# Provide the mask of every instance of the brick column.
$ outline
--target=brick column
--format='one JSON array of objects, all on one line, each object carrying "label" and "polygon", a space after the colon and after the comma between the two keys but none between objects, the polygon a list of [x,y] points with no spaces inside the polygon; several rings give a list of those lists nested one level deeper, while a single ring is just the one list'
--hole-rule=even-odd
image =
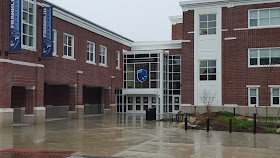
[{"label": "brick column", "polygon": [[35,86],[30,86],[32,87],[25,87],[25,105],[26,109],[25,110],[25,114],[33,114],[33,110],[35,106]]},{"label": "brick column", "polygon": [[76,89],[77,85],[70,85],[69,88],[69,111],[75,111],[76,103]]}]

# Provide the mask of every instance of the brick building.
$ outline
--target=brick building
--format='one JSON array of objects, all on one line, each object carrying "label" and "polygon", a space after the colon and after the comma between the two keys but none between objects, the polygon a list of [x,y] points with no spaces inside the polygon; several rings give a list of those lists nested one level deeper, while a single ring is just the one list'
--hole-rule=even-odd
[{"label": "brick building", "polygon": [[[191,112],[195,111],[200,112],[204,111],[207,104],[213,106],[211,111],[220,110],[226,110],[231,111],[235,106],[240,114],[249,114],[255,111],[255,106],[258,108],[260,115],[264,115],[263,107],[270,106],[268,114],[273,115],[279,105],[280,91],[279,73],[280,55],[280,2],[275,0],[193,0],[180,2],[184,15],[170,17],[172,25],[172,40],[157,42],[135,42],[98,25],[49,2],[41,0],[21,0],[21,51],[9,51],[9,37],[11,2],[17,0],[1,0],[0,5],[0,14],[2,18],[0,22],[0,52],[0,127],[8,127],[15,123],[44,123],[46,119],[69,118],[81,118],[85,115],[100,113],[144,113],[147,108],[156,107],[158,114],[176,113],[180,110]],[[42,36],[43,28],[42,7],[53,7],[53,53],[51,58],[42,58]]]}]

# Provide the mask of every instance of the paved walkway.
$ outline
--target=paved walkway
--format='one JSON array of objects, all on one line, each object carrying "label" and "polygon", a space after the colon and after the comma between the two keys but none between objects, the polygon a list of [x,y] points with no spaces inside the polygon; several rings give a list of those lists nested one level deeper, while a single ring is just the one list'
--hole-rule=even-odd
[{"label": "paved walkway", "polygon": [[204,131],[188,130],[186,133],[184,130],[173,127],[173,123],[163,122],[146,122],[144,116],[140,115],[121,115],[119,116],[104,116],[88,117],[83,120],[64,120],[47,122],[45,126],[21,126],[10,129],[4,129],[0,130],[0,150],[9,149],[40,150],[65,151],[70,151],[79,156],[84,155],[96,156],[131,157],[138,157],[144,158],[148,157],[165,158],[175,157],[190,158],[195,157],[210,158],[214,157],[219,158],[235,157],[233,158],[262,158],[266,157],[273,158],[280,158],[280,135],[264,134],[260,134],[254,135],[250,133],[234,133],[211,131],[208,133]]}]

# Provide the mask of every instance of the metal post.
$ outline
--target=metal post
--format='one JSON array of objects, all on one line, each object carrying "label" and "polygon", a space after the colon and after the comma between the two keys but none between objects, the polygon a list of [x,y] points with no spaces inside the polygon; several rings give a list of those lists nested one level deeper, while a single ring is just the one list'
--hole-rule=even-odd
[{"label": "metal post", "polygon": [[236,116],[236,108],[232,108],[234,109],[234,116]]},{"label": "metal post", "polygon": [[173,122],[173,114],[172,116],[172,124]]},{"label": "metal post", "polygon": [[210,118],[207,118],[207,132],[209,132],[210,120]]},{"label": "metal post", "polygon": [[257,127],[256,121],[256,117],[257,113],[254,113],[254,134],[256,134],[256,125]]},{"label": "metal post", "polygon": [[194,114],[196,114],[196,106],[194,106],[195,112]]},{"label": "metal post", "polygon": [[186,115],[185,120],[185,131],[187,131],[188,130],[187,117]]},{"label": "metal post", "polygon": [[232,133],[232,119],[230,119],[229,130],[230,133]]}]

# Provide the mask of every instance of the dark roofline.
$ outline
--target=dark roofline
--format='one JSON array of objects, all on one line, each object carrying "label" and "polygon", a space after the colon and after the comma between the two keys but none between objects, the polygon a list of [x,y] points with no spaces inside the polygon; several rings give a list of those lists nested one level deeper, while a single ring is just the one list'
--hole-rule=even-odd
[{"label": "dark roofline", "polygon": [[86,19],[76,15],[77,14],[74,14],[69,11],[68,11],[65,9],[52,3],[45,0],[43,2],[43,3],[53,7],[64,12],[68,14],[84,21],[99,28],[115,35],[128,41],[133,42],[134,42],[134,41],[118,34],[106,28],[101,26]]}]

